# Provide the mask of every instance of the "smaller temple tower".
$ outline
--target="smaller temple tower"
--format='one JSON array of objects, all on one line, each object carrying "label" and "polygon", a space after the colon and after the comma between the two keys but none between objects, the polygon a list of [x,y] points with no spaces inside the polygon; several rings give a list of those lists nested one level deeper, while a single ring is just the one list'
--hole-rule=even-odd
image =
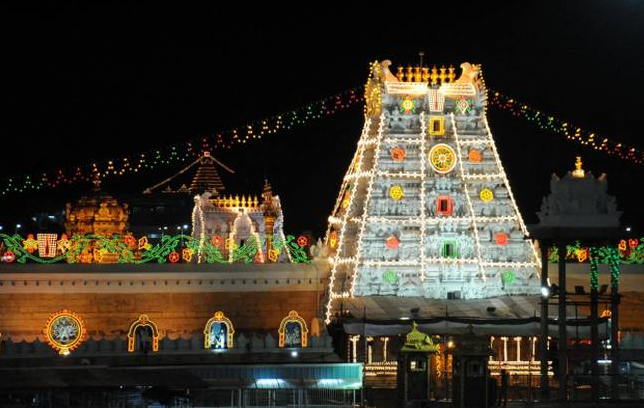
[{"label": "smaller temple tower", "polygon": [[67,203],[65,213],[65,230],[68,236],[94,234],[109,237],[115,234],[123,236],[128,229],[129,225],[128,221],[129,217],[128,204],[119,204],[118,200],[102,191],[100,179],[96,176],[94,180],[94,189],[92,194],[81,198],[75,203]]}]

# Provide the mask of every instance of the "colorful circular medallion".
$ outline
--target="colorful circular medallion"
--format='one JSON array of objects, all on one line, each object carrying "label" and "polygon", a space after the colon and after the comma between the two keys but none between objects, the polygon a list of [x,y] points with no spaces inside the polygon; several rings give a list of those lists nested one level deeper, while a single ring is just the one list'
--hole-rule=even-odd
[{"label": "colorful circular medallion", "polygon": [[79,316],[72,312],[67,310],[63,310],[50,317],[44,330],[47,341],[53,349],[57,350],[62,355],[67,355],[81,343],[85,334],[85,329],[82,321]]},{"label": "colorful circular medallion", "polygon": [[514,282],[516,279],[516,275],[514,271],[510,270],[507,270],[502,273],[501,278],[504,284],[505,283],[510,284]]},{"label": "colorful circular medallion", "polygon": [[397,274],[395,271],[391,270],[386,270],[383,274],[383,280],[388,283],[393,284],[397,282],[398,278]]},{"label": "colorful circular medallion", "polygon": [[449,145],[441,143],[433,146],[430,150],[429,154],[430,164],[434,171],[438,173],[443,174],[451,172],[454,168],[456,164],[456,155],[453,149]]},{"label": "colorful circular medallion", "polygon": [[476,149],[471,149],[468,154],[468,160],[473,163],[477,163],[481,162],[482,159],[482,155],[480,151]]},{"label": "colorful circular medallion", "polygon": [[481,190],[479,196],[482,201],[487,203],[488,202],[492,201],[494,199],[494,195],[492,191],[489,189],[486,188]]},{"label": "colorful circular medallion", "polygon": [[494,238],[496,243],[501,246],[505,246],[508,242],[509,238],[508,239],[508,235],[503,232],[498,232],[500,233],[495,234]]},{"label": "colorful circular medallion", "polygon": [[308,246],[309,241],[307,236],[304,235],[300,235],[297,239],[297,243],[300,247],[304,247]]},{"label": "colorful circular medallion", "polygon": [[390,154],[394,162],[402,162],[405,158],[406,156],[406,152],[404,148],[400,147],[397,146],[392,149]]},{"label": "colorful circular medallion", "polygon": [[388,238],[387,238],[385,242],[386,246],[390,249],[397,249],[399,245],[399,239],[393,235]]},{"label": "colorful circular medallion", "polygon": [[389,190],[389,194],[391,198],[397,201],[403,198],[404,196],[404,192],[402,187],[398,185],[394,185],[396,186],[392,186]]}]

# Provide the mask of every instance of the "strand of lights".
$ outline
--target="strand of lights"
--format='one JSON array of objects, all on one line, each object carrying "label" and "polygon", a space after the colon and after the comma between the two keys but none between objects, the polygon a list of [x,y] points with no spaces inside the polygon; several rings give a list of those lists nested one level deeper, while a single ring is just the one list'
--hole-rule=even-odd
[{"label": "strand of lights", "polygon": [[420,254],[421,260],[420,277],[421,281],[425,281],[425,240],[426,220],[425,197],[425,181],[426,167],[425,158],[426,144],[425,146],[426,133],[425,112],[421,112],[420,116],[421,132],[420,136],[421,166],[420,200],[421,211],[420,244]]},{"label": "strand of lights", "polygon": [[0,180],[0,197],[8,195],[69,185],[79,182],[90,182],[96,178],[107,179],[154,169],[160,166],[189,162],[201,156],[204,151],[212,151],[227,149],[288,130],[360,105],[365,100],[361,94],[362,87],[356,87],[346,91],[305,105],[296,109],[255,121],[249,124],[177,144],[142,153],[69,168],[62,168],[42,173],[10,176]]},{"label": "strand of lights", "polygon": [[[358,273],[358,268],[360,264],[360,260],[363,237],[366,226],[368,215],[368,205],[370,202],[375,178],[375,174],[368,179],[366,196],[364,201],[360,224],[357,237],[356,260],[356,265],[354,273],[351,276],[350,289],[351,297],[354,298],[354,291]],[[382,143],[384,123],[385,116],[383,112],[380,116],[379,121],[377,135],[377,140],[373,154],[373,163],[372,165],[374,169],[378,169],[378,163],[381,151],[380,151]],[[361,159],[360,166],[364,165]]]},{"label": "strand of lights", "polygon": [[598,261],[599,263],[598,248],[594,246],[590,248],[590,289],[597,291],[599,286],[598,281],[599,283]]},{"label": "strand of lights", "polygon": [[585,130],[579,127],[574,127],[566,121],[562,120],[531,107],[524,103],[520,102],[497,91],[490,91],[491,97],[488,99],[489,105],[508,112],[513,116],[521,118],[537,126],[542,130],[559,134],[563,136],[568,140],[574,141],[584,146],[587,146],[597,151],[602,151],[610,155],[618,156],[621,159],[631,161],[637,164],[642,164],[644,161],[644,152],[635,148],[613,140],[608,136],[599,134]]},{"label": "strand of lights", "polygon": [[[495,223],[502,222],[510,222],[520,219],[516,216],[503,216],[493,217],[475,216],[477,217],[464,216],[460,217],[456,216],[443,216],[439,218],[429,218],[426,222],[434,224],[440,224],[461,222],[468,223],[473,220],[477,222],[491,222]],[[379,216],[370,216],[369,221],[386,224],[409,225],[421,225],[422,221],[420,218],[412,219],[395,219]],[[329,217],[330,223],[332,218],[334,222],[341,222],[341,220],[335,217]],[[348,220],[351,222],[360,222],[359,218],[355,217]]]},{"label": "strand of lights", "polygon": [[[482,267],[483,260],[482,258],[481,245],[475,218],[475,214],[470,195],[468,190],[467,183],[463,183],[464,192],[470,215],[473,226],[474,237],[475,239],[477,256],[479,268],[479,272],[483,281],[486,281],[486,276]],[[461,178],[465,175],[460,145],[459,137],[453,113],[451,113],[450,118],[452,126],[452,130],[457,151],[459,170]]]},{"label": "strand of lights", "polygon": [[[336,245],[336,253],[332,260],[333,264],[329,281],[329,299],[327,303],[325,317],[325,321],[328,325],[331,321],[332,305],[332,300],[338,297],[334,290],[335,277],[338,265],[335,260],[340,258],[342,245],[344,242],[344,237],[349,217],[350,212],[353,206],[355,194],[350,194],[348,205],[342,217],[343,221],[341,224],[340,233]],[[354,171],[359,171],[363,163],[363,154],[366,146],[358,144],[358,147],[350,166],[348,172]],[[334,214],[338,211],[344,195],[347,190],[348,182],[344,179],[343,187],[340,191],[334,212]],[[366,118],[360,139],[361,141],[366,139],[371,126],[371,118]],[[331,227],[328,226],[325,242],[328,246],[329,237],[331,233]]]},{"label": "strand of lights", "polygon": [[609,260],[610,264],[611,282],[611,289],[613,293],[616,293],[618,289],[620,272],[619,268],[620,262],[619,257],[619,253],[618,249],[613,246],[609,248],[610,253]]},{"label": "strand of lights", "polygon": [[[519,224],[525,237],[529,237],[529,232],[521,216],[508,180],[497,150],[495,143],[492,143],[491,147],[497,167],[500,171],[505,187],[509,195],[514,213],[517,215]],[[534,243],[531,243],[531,246],[534,258],[539,267],[541,267],[541,260]],[[483,115],[483,121],[488,137],[493,142],[493,138],[486,115]]]}]

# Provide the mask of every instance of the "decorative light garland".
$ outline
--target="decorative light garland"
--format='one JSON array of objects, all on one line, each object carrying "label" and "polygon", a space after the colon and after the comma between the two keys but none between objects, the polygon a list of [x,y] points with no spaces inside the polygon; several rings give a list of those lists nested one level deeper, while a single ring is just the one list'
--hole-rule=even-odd
[{"label": "decorative light garland", "polygon": [[584,146],[616,156],[624,160],[632,161],[637,164],[642,164],[644,161],[644,152],[635,148],[613,140],[608,136],[595,133],[573,126],[568,122],[543,112],[515,99],[505,95],[500,92],[491,90],[488,100],[488,106],[495,107],[508,112],[513,116],[518,117],[536,125],[542,130],[553,132],[566,137],[566,139],[575,141]]},{"label": "decorative light garland", "polygon": [[[267,240],[256,235],[255,240],[249,239],[242,246],[238,246],[233,242],[228,246],[229,258],[223,257],[221,239],[218,235],[198,239],[188,235],[164,235],[160,241],[154,245],[150,244],[145,236],[137,240],[131,235],[106,237],[98,235],[75,235],[69,239],[63,233],[58,241],[52,242],[56,249],[53,256],[42,257],[32,247],[33,238],[23,239],[19,234],[9,235],[0,233],[0,247],[6,248],[0,260],[7,263],[16,262],[22,264],[29,262],[48,264],[61,262],[80,263],[101,262],[108,253],[119,263],[137,264],[150,263],[177,263],[182,260],[187,263],[192,262],[193,256],[198,254],[197,263],[232,263],[236,262],[253,263],[264,263],[263,250]],[[295,237],[288,235],[272,241],[273,248],[287,253],[289,263],[311,263],[304,248],[299,245]]]},{"label": "decorative light garland", "polygon": [[83,181],[90,182],[96,177],[104,179],[131,174],[169,164],[182,163],[193,160],[204,152],[231,148],[263,137],[308,124],[312,121],[361,105],[365,98],[361,95],[362,87],[357,87],[305,105],[284,113],[257,120],[252,123],[171,146],[157,149],[142,153],[70,168],[60,168],[56,170],[42,173],[10,176],[0,180],[0,197],[11,194],[57,187]]},{"label": "decorative light garland", "polygon": [[[592,270],[593,258],[596,258],[597,263],[611,265],[611,247],[606,246],[602,247],[592,248],[582,247],[578,240],[575,244],[566,246],[566,262],[577,262],[582,263],[589,262]],[[631,264],[644,265],[644,238],[638,239],[621,240],[618,246],[615,250],[620,264]],[[548,249],[548,262],[553,263],[558,263],[558,249],[555,245]],[[597,252],[593,256],[593,250]]]}]

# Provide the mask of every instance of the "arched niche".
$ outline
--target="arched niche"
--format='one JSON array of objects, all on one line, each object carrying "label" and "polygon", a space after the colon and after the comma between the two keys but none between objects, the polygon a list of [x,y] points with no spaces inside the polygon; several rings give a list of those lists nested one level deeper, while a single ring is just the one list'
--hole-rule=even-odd
[{"label": "arched niche", "polygon": [[134,352],[135,350],[148,351],[147,346],[149,340],[150,349],[155,352],[158,351],[159,332],[156,324],[150,320],[148,316],[144,314],[141,314],[138,319],[131,324],[128,333],[128,352]]},{"label": "arched niche", "polygon": [[232,323],[229,318],[226,317],[222,311],[217,311],[212,318],[208,320],[203,331],[204,335],[204,348],[206,349],[225,350],[233,347],[234,333],[234,328]]},{"label": "arched niche", "polygon": [[308,329],[305,320],[298,315],[297,311],[292,310],[281,322],[278,330],[279,338],[279,348],[290,347],[307,347],[308,341]]}]

